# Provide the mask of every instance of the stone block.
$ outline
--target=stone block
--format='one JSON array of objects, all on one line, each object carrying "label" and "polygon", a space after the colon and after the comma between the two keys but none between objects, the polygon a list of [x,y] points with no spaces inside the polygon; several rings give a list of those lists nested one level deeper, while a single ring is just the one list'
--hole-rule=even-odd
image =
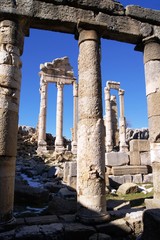
[{"label": "stone block", "polygon": [[123,152],[108,152],[110,153],[106,153],[105,156],[105,165],[110,166],[118,166],[125,165],[129,163],[129,157],[127,153]]},{"label": "stone block", "polygon": [[140,165],[140,152],[138,151],[130,151],[130,165]]},{"label": "stone block", "polygon": [[147,209],[160,209],[160,200],[158,199],[145,199],[145,205]]},{"label": "stone block", "polygon": [[151,166],[151,161],[150,152],[141,152],[140,155],[140,164],[142,165],[146,165]]},{"label": "stone block", "polygon": [[77,175],[77,162],[70,162],[69,165],[69,175],[72,177],[76,177]]},{"label": "stone block", "polygon": [[124,175],[124,183],[128,183],[132,182],[132,176],[130,175]]},{"label": "stone block", "polygon": [[124,176],[116,176],[110,175],[109,178],[109,182],[111,187],[116,188],[120,185],[124,183]]},{"label": "stone block", "polygon": [[143,152],[150,151],[150,147],[149,140],[144,140],[144,139],[142,140],[138,139],[134,139],[130,141],[130,151],[136,151]]},{"label": "stone block", "polygon": [[152,173],[148,173],[150,174],[143,175],[143,183],[153,183],[153,174]]},{"label": "stone block", "polygon": [[160,238],[160,209],[156,208],[157,209],[148,209],[144,211],[143,218],[143,223],[144,227],[143,228],[142,239],[149,240],[159,240]]},{"label": "stone block", "polygon": [[117,194],[123,194],[123,195],[131,193],[137,193],[138,192],[138,188],[137,184],[131,183],[126,183],[122,184],[119,188],[118,187]]},{"label": "stone block", "polygon": [[133,183],[142,183],[142,174],[136,174],[132,176],[132,178],[133,180],[132,179]]},{"label": "stone block", "polygon": [[74,189],[76,189],[77,183],[77,177],[76,176],[72,176],[68,175],[68,177],[67,184]]},{"label": "stone block", "polygon": [[64,170],[63,175],[63,181],[66,182],[67,182],[69,173],[69,162],[65,162],[64,164],[64,168],[63,172]]},{"label": "stone block", "polygon": [[148,170],[146,166],[133,166],[125,165],[127,166],[112,167],[112,174],[116,176],[126,175],[129,174],[133,175],[136,174],[147,174],[148,172]]}]

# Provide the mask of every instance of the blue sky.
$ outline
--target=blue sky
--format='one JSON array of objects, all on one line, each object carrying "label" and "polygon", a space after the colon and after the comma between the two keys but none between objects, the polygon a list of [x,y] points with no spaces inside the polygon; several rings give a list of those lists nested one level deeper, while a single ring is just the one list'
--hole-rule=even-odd
[{"label": "blue sky", "polygon": [[[24,52],[22,58],[23,63],[20,105],[19,120],[19,125],[26,125],[36,127],[38,120],[40,102],[39,85],[40,79],[38,73],[40,64],[46,62],[50,62],[54,59],[59,57],[68,56],[74,71],[75,76],[78,80],[78,66],[77,62],[78,56],[78,42],[75,40],[73,35],[39,30],[30,29],[30,36],[25,38]],[[147,107],[145,91],[144,66],[143,63],[143,54],[139,52],[134,51],[134,45],[122,43],[115,41],[105,40],[101,39],[102,57],[101,66],[102,76],[103,107],[104,105],[104,88],[106,84],[106,81],[116,81],[121,83],[121,88],[125,90],[125,115],[130,127],[135,128],[148,127],[147,112]],[[71,138],[70,128],[71,130],[73,122],[73,99],[72,86],[64,86],[64,116],[63,135],[69,138]],[[56,120],[56,96],[57,92],[55,84],[49,84],[48,91],[47,120],[47,132],[51,133],[55,136]],[[119,0],[124,6],[132,4],[148,8],[156,9],[160,10],[160,0]],[[113,91],[113,95],[117,93]]]}]

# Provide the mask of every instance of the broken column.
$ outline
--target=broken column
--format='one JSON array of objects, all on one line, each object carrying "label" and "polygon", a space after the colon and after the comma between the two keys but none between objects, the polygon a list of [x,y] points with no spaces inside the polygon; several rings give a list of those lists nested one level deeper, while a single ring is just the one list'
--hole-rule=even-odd
[{"label": "broken column", "polygon": [[120,110],[119,125],[119,134],[120,146],[120,150],[121,152],[125,152],[128,151],[128,147],[126,143],[126,122],[124,114],[124,90],[120,89],[119,90],[119,100]]},{"label": "broken column", "polygon": [[151,161],[153,165],[153,173],[154,195],[154,199],[160,199],[160,183],[159,179],[160,173],[160,36],[150,36],[152,37],[148,37],[143,40],[144,46],[144,61],[146,89],[147,100],[148,108],[148,119],[149,133],[150,147]]},{"label": "broken column", "polygon": [[111,106],[110,97],[111,99],[110,93],[110,89],[109,87],[105,87],[104,92],[105,90],[105,109],[106,107],[105,115],[106,113],[105,118],[106,134],[105,147],[106,145],[106,152],[111,152],[113,150],[112,133],[112,125],[111,110]]},{"label": "broken column", "polygon": [[64,150],[63,141],[63,90],[64,84],[60,82],[58,82],[57,85],[57,103],[56,120],[56,133],[55,146],[55,150],[58,151],[62,151]]},{"label": "broken column", "polygon": [[92,30],[85,30],[81,29],[79,33],[79,94],[78,107],[79,111],[78,132],[77,166],[77,187],[78,207],[77,216],[80,221],[90,223],[101,222],[108,219],[109,216],[106,212],[105,176],[105,158],[104,135],[104,128],[102,116],[102,106],[100,60],[100,40],[96,31]]},{"label": "broken column", "polygon": [[39,152],[47,150],[46,135],[46,119],[47,103],[47,85],[48,85],[46,81],[44,80],[43,76],[41,76],[40,85],[40,109],[38,125],[38,147],[37,152]]},{"label": "broken column", "polygon": [[17,147],[18,116],[19,106],[19,101],[21,81],[21,65],[20,55],[22,54],[23,48],[24,35],[22,32],[20,24],[16,22],[8,20],[4,20],[0,22],[0,88],[0,225],[14,222],[13,213],[14,192],[15,172],[15,166]]},{"label": "broken column", "polygon": [[73,84],[73,131],[72,146],[72,152],[73,154],[77,154],[77,131],[78,115],[78,85],[75,81]]}]

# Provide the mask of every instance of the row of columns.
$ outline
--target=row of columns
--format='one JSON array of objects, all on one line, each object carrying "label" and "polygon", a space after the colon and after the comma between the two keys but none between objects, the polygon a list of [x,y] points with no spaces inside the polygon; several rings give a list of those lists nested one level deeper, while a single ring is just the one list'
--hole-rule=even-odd
[{"label": "row of columns", "polygon": [[121,152],[125,152],[129,150],[128,149],[126,142],[126,121],[124,113],[124,90],[120,89],[120,83],[112,82],[107,82],[107,85],[104,90],[105,90],[105,98],[106,114],[105,118],[106,132],[106,152],[110,152],[113,151],[113,128],[112,121],[113,123],[112,115],[111,96],[110,91],[111,89],[115,89],[118,90],[119,98],[120,113],[119,120],[119,140],[120,150]]},{"label": "row of columns", "polygon": [[[77,216],[81,221],[90,223],[108,220],[109,216],[106,210],[105,179],[105,160],[104,137],[104,128],[102,116],[101,76],[100,63],[100,39],[98,33],[94,30],[87,30],[81,29],[79,33],[79,110],[78,133],[77,170],[77,183],[78,207]],[[23,33],[19,24],[9,20],[5,20],[0,22],[0,117],[0,224],[5,224],[13,221],[13,207],[14,189],[15,167],[18,121],[19,101],[19,97],[21,77],[21,69],[20,55],[22,54],[23,38]],[[160,109],[159,105],[160,101],[160,42],[158,37],[144,40],[144,57],[148,110],[148,115],[150,136],[151,148],[151,157],[152,161],[155,165],[154,174],[154,190],[155,188],[154,198],[160,199],[160,181],[159,177],[160,155]]]},{"label": "row of columns", "polygon": [[[47,89],[48,83],[42,75],[40,82],[40,96],[41,94],[40,101],[40,111],[39,115],[38,132],[38,147],[37,151],[38,153],[47,151],[46,134],[46,127],[47,99]],[[64,146],[63,135],[63,94],[64,82],[58,82],[56,83],[57,89],[57,98],[56,119],[56,132],[55,147],[55,151],[60,152],[65,150]],[[78,102],[78,86],[76,82],[73,82],[73,107],[74,105],[73,114],[73,132],[72,147],[72,151],[75,155],[77,152],[77,134],[78,108],[77,110]]]}]

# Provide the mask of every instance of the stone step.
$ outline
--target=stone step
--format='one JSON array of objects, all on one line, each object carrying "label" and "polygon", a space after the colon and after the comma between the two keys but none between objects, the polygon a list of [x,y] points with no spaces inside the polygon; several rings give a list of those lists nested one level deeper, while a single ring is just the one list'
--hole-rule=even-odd
[{"label": "stone step", "polygon": [[147,174],[148,172],[147,166],[133,166],[128,165],[124,166],[112,167],[111,172],[113,175],[117,176],[131,174],[131,175],[138,174]]}]

